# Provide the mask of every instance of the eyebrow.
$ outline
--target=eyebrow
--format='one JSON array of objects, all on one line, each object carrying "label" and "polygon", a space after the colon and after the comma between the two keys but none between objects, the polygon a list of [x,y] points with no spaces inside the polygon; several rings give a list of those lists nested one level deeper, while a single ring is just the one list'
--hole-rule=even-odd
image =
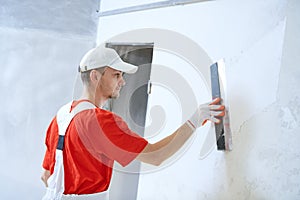
[{"label": "eyebrow", "polygon": [[112,73],[115,74],[121,74],[122,76],[126,73],[125,72],[119,71]]}]

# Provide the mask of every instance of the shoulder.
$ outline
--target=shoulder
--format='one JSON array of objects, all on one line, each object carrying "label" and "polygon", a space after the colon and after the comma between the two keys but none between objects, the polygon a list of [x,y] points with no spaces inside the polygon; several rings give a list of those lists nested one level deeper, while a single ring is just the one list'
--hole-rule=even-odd
[{"label": "shoulder", "polygon": [[95,110],[97,117],[103,120],[105,119],[114,121],[115,122],[124,122],[123,118],[117,114],[110,111],[98,108],[95,109]]},{"label": "shoulder", "polygon": [[85,110],[79,113],[78,114],[76,118],[78,119],[78,118],[84,121],[93,121],[97,118],[99,122],[104,123],[112,122],[117,123],[121,123],[125,121],[118,115],[110,111],[99,108],[93,108],[95,109],[91,109]]},{"label": "shoulder", "polygon": [[94,111],[96,114],[98,116],[110,118],[115,118],[122,119],[120,116],[115,113],[111,112],[111,111],[99,108],[96,108],[89,111]]},{"label": "shoulder", "polygon": [[58,117],[54,116],[51,121],[48,127],[48,131],[57,131],[58,129],[57,118]]},{"label": "shoulder", "polygon": [[101,125],[103,127],[112,128],[114,128],[112,127],[121,129],[126,130],[128,129],[128,125],[127,124],[123,118],[117,114],[110,111],[98,108],[95,109],[95,110],[98,121]]}]

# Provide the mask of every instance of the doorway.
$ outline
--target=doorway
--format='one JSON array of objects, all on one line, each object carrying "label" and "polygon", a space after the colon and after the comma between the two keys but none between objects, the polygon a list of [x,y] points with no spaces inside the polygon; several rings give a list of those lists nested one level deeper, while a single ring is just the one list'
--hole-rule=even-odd
[{"label": "doorway", "polygon": [[[144,136],[148,97],[148,84],[150,80],[152,57],[153,59],[153,43],[106,43],[106,47],[114,49],[120,56],[122,60],[131,64],[138,66],[138,71],[134,74],[124,74],[125,84],[120,93],[120,98],[109,100],[105,107],[107,109],[121,116],[127,123],[130,129],[143,137]],[[139,178],[140,164],[138,161],[134,161],[124,168],[117,163],[115,163],[113,176],[110,189],[110,199],[124,199],[133,200],[137,198],[137,194]]]}]

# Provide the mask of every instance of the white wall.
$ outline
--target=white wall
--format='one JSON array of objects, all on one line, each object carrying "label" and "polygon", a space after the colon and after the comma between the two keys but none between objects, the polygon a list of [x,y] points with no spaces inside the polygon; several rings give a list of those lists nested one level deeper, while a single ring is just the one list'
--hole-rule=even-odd
[{"label": "white wall", "polygon": [[[210,99],[209,94],[209,86],[199,79],[199,85],[194,82],[195,75],[207,74],[205,66],[209,67],[210,62],[225,58],[227,70],[228,93],[231,115],[231,123],[233,134],[233,152],[220,152],[214,149],[206,158],[199,159],[199,152],[208,144],[203,144],[209,125],[198,130],[196,136],[192,138],[182,156],[173,160],[166,166],[147,173],[142,173],[140,177],[138,199],[271,199],[298,199],[300,195],[299,187],[300,181],[300,152],[298,148],[300,122],[300,90],[298,86],[300,82],[300,72],[297,64],[300,60],[298,53],[300,45],[299,38],[299,14],[295,11],[300,8],[299,2],[295,0],[240,1],[234,0],[216,1],[139,12],[100,18],[99,23],[98,42],[104,41],[114,36],[111,41],[154,42],[154,46],[165,47],[174,51],[165,55],[156,49],[154,56],[153,74],[159,74],[160,70],[167,68],[170,72],[177,72],[185,66],[185,74],[181,71],[181,77],[188,83],[187,89],[193,88],[194,98],[198,104]],[[188,114],[182,115],[184,99],[176,99],[177,93],[164,86],[159,86],[156,91],[158,95],[153,94],[150,98],[148,107],[149,113],[160,101],[167,120],[158,138],[175,129],[178,124],[183,121]],[[204,62],[198,61],[196,66],[201,73],[187,74],[196,68],[192,65],[196,48],[193,43],[198,44],[203,51],[197,52]],[[179,49],[185,49],[184,41],[193,41],[187,53],[190,57],[182,52],[178,55]],[[172,77],[156,75],[156,81],[163,83],[166,78],[171,81]],[[166,29],[174,32],[167,35],[161,34],[160,29]],[[177,42],[172,40],[177,33],[183,35]],[[171,57],[175,55],[179,61],[175,62]],[[205,92],[201,96],[197,89],[201,89]],[[171,120],[168,116],[179,116]],[[169,83],[177,84],[176,79]],[[149,169],[145,164],[142,169]],[[175,109],[169,108],[172,103]],[[148,123],[152,122],[148,115]],[[163,65],[168,67],[158,67]]]}]

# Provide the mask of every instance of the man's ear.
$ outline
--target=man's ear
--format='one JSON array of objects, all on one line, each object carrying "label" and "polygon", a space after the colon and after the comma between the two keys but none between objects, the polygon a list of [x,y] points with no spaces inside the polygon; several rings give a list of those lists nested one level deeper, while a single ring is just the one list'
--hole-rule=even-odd
[{"label": "man's ear", "polygon": [[96,71],[97,70],[92,70],[90,73],[90,80],[93,82],[98,82],[100,79],[101,74]]}]

